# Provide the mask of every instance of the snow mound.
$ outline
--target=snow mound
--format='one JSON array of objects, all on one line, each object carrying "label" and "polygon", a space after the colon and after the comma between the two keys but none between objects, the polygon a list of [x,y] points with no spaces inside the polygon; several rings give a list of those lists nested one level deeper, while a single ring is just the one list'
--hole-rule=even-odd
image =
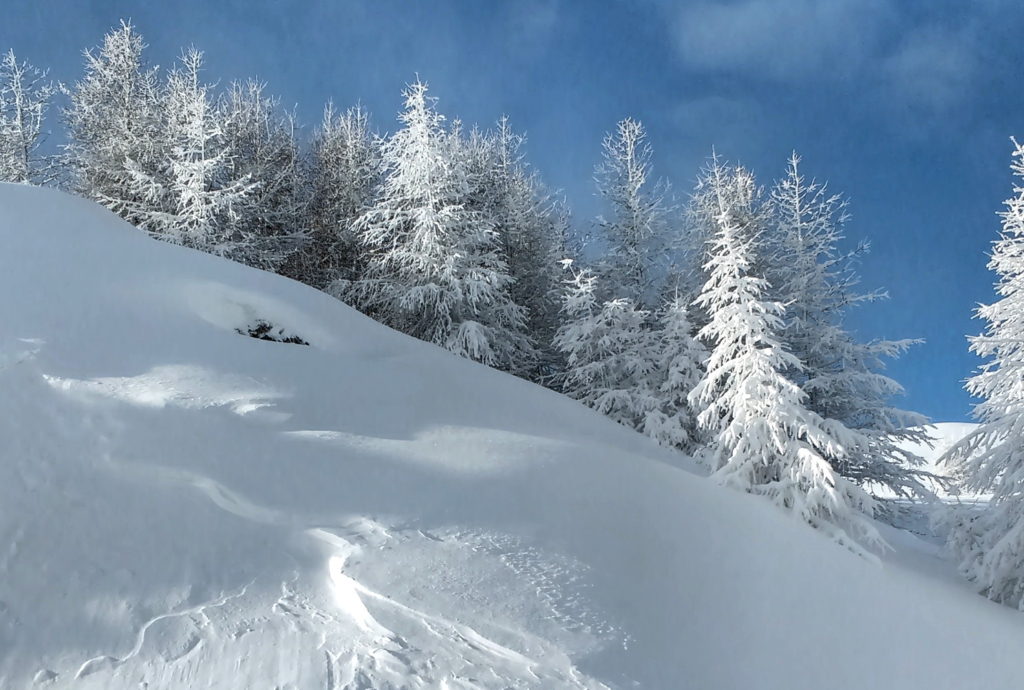
[{"label": "snow mound", "polygon": [[[150,239],[89,202],[47,190],[0,184],[0,570],[0,687],[7,688],[547,688],[853,688],[1024,687],[1024,668],[1016,661],[1024,640],[1024,617],[977,597],[928,546],[904,534],[888,532],[895,549],[879,565],[860,559],[756,499],[713,486],[682,459],[563,397],[386,330],[326,295],[279,277]],[[303,338],[308,348],[240,336],[236,331],[262,320]]]}]

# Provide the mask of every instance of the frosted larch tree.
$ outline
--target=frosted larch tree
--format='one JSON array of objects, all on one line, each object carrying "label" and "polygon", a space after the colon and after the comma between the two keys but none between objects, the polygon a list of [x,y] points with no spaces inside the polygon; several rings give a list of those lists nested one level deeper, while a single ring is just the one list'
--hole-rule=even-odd
[{"label": "frosted larch tree", "polygon": [[783,326],[784,306],[767,298],[769,283],[751,271],[756,266],[764,220],[755,204],[756,190],[752,176],[742,168],[727,169],[716,161],[708,173],[708,187],[717,198],[719,210],[706,269],[709,278],[696,302],[710,315],[699,335],[710,349],[706,372],[689,396],[692,403],[702,408],[697,422],[711,436],[713,446],[709,456],[714,478],[723,484],[764,497],[856,551],[883,543],[869,518],[874,504],[866,493],[833,470],[832,462],[845,456],[849,433],[842,425],[824,419],[804,406],[805,395],[784,373],[801,367],[799,360],[784,349],[779,334]]},{"label": "frosted larch tree", "polygon": [[924,461],[906,447],[927,442],[926,417],[891,406],[890,400],[904,392],[899,383],[882,373],[885,358],[897,356],[919,340],[857,342],[842,322],[848,307],[885,297],[882,292],[860,293],[855,288],[858,278],[851,263],[868,250],[865,243],[846,254],[837,249],[843,237],[842,228],[848,217],[844,198],[828,193],[825,185],[806,180],[799,170],[799,156],[792,154],[784,177],[773,186],[769,204],[770,223],[767,235],[767,273],[772,298],[786,306],[780,338],[790,352],[800,361],[801,367],[785,372],[806,394],[805,407],[824,418],[838,420],[854,432],[857,439],[834,469],[860,484],[874,488],[885,487],[901,498],[930,498],[933,476],[915,467]]},{"label": "frosted larch tree", "polygon": [[5,54],[0,62],[0,181],[20,183],[44,183],[53,179],[57,168],[51,158],[40,155],[38,150],[43,140],[43,125],[46,112],[55,90],[52,84],[45,81],[46,74],[23,62],[19,62],[12,50]]},{"label": "frosted larch tree", "polygon": [[367,257],[363,276],[340,293],[383,322],[399,330],[485,364],[514,371],[522,350],[531,346],[521,334],[525,331],[525,311],[513,302],[509,293],[512,282],[491,220],[468,205],[466,196],[469,188],[466,163],[458,154],[458,132],[447,132],[424,83],[416,82],[405,91],[405,110],[400,117],[403,127],[383,144],[381,152],[385,178],[376,204],[360,216],[354,226]]},{"label": "frosted larch tree", "polygon": [[700,451],[704,442],[697,423],[697,411],[689,399],[689,394],[701,379],[708,354],[703,344],[695,338],[692,324],[688,316],[687,300],[677,294],[664,305],[659,314],[653,336],[656,365],[653,371],[653,394],[657,400],[657,406],[645,415],[644,431],[660,443],[692,454]]},{"label": "frosted larch tree", "polygon": [[660,275],[667,217],[666,186],[663,182],[650,183],[652,150],[646,139],[645,129],[639,121],[628,118],[619,122],[614,133],[607,134],[603,142],[603,159],[595,171],[599,192],[608,205],[608,215],[597,219],[608,246],[601,272],[603,281],[613,296],[628,299],[648,309],[657,303],[658,293],[655,284]]},{"label": "frosted larch tree", "polygon": [[506,118],[501,118],[494,133],[472,132],[468,141],[473,205],[492,220],[512,281],[510,293],[514,302],[525,309],[528,335],[536,346],[519,369],[534,381],[548,380],[556,368],[552,340],[559,323],[560,298],[564,271],[560,263],[567,255],[565,218],[560,206],[545,189],[538,176],[528,168],[522,153],[523,137],[513,132]]},{"label": "frosted larch tree", "polygon": [[[992,498],[980,514],[961,513],[950,531],[950,544],[966,577],[977,584],[988,598],[1024,610],[1024,378],[1021,374],[1024,367],[1024,185],[1017,184],[1002,213],[1002,233],[995,245],[988,265],[997,275],[996,291],[1000,299],[978,308],[977,316],[987,322],[985,334],[969,338],[971,351],[990,360],[967,382],[968,392],[982,400],[974,410],[980,426],[946,455],[945,460],[954,466],[957,478],[964,487],[979,493],[991,493]],[[1024,178],[1024,146],[1014,141],[1012,171],[1017,178]]]},{"label": "frosted larch tree", "polygon": [[380,144],[370,128],[369,113],[359,105],[339,113],[331,103],[324,110],[322,123],[313,134],[310,152],[309,240],[286,268],[286,274],[320,289],[326,289],[336,281],[351,283],[361,276],[365,262],[357,233],[354,226],[356,220],[373,206],[381,178]]},{"label": "frosted larch tree", "polygon": [[565,358],[562,389],[566,394],[632,429],[643,430],[646,418],[658,406],[658,396],[652,385],[655,374],[656,342],[648,326],[649,313],[624,298],[618,298],[601,302],[599,296],[598,276],[588,269],[576,271],[569,265],[571,276],[567,282],[563,305],[563,324],[557,331],[554,342]]},{"label": "frosted larch tree", "polygon": [[165,154],[159,145],[163,138],[161,111],[155,70],[147,67],[143,61],[144,42],[131,23],[122,22],[121,26],[107,34],[100,49],[85,51],[86,64],[84,77],[68,90],[69,102],[63,113],[68,132],[68,142],[65,146],[66,157],[73,176],[73,188],[80,194],[98,202],[137,226],[144,215],[162,207],[162,200],[152,198],[155,192],[151,182],[159,177]]},{"label": "frosted larch tree", "polygon": [[304,237],[307,198],[306,183],[296,133],[295,117],[290,113],[282,112],[278,100],[265,94],[265,85],[255,81],[232,83],[218,103],[214,117],[220,122],[221,132],[220,146],[227,154],[227,180],[249,180],[253,188],[231,207],[234,212],[229,236],[234,248],[229,255],[234,260],[266,270],[277,270],[290,255],[297,250]]},{"label": "frosted larch tree", "polygon": [[235,235],[235,224],[247,198],[254,193],[257,186],[247,175],[236,177],[232,159],[234,154],[225,141],[224,127],[210,93],[210,87],[201,81],[202,53],[194,49],[183,52],[180,63],[169,75],[163,99],[166,117],[165,138],[167,160],[164,174],[152,180],[155,188],[161,188],[168,207],[143,220],[140,225],[163,239],[224,256],[239,250],[245,239]]}]

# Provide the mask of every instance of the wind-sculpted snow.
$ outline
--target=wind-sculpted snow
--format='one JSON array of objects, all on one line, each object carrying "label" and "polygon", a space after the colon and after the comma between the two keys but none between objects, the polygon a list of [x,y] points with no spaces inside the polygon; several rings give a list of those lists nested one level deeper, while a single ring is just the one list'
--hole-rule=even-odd
[{"label": "wind-sculpted snow", "polygon": [[[0,688],[330,688],[910,688],[1023,686],[1024,618],[975,596],[933,549],[906,535],[885,534],[894,549],[878,565],[862,560],[756,498],[715,487],[686,461],[563,397],[384,329],[329,297],[287,280],[149,239],[92,204],[50,191],[0,185],[0,562]],[[300,335],[309,347],[262,341],[235,332],[260,319]]]}]

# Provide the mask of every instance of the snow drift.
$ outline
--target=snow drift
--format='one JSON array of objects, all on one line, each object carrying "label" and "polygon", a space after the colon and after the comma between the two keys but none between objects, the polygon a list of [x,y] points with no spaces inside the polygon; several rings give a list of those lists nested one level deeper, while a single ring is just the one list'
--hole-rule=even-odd
[{"label": "snow drift", "polygon": [[[1024,686],[1024,617],[979,598],[930,547],[898,531],[885,532],[894,547],[878,565],[859,558],[753,497],[715,487],[680,458],[563,397],[385,329],[327,296],[288,280],[150,239],[89,202],[48,190],[0,185],[0,664],[0,687],[139,688],[635,687],[656,688],[943,688]],[[244,334],[263,323],[309,345],[269,342]]]}]

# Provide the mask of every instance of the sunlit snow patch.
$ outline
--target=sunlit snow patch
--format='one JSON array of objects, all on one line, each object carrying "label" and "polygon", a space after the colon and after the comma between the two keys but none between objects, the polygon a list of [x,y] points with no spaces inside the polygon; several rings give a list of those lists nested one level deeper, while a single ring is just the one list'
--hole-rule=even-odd
[{"label": "sunlit snow patch", "polygon": [[287,419],[290,415],[280,412],[269,412],[265,408],[273,407],[276,401],[287,396],[249,377],[226,374],[195,365],[161,365],[137,376],[119,377],[102,377],[85,380],[46,375],[45,379],[52,387],[71,394],[108,398],[143,407],[178,407],[188,409],[199,409],[215,407],[226,407],[240,415],[248,415],[261,410],[261,418]]}]

